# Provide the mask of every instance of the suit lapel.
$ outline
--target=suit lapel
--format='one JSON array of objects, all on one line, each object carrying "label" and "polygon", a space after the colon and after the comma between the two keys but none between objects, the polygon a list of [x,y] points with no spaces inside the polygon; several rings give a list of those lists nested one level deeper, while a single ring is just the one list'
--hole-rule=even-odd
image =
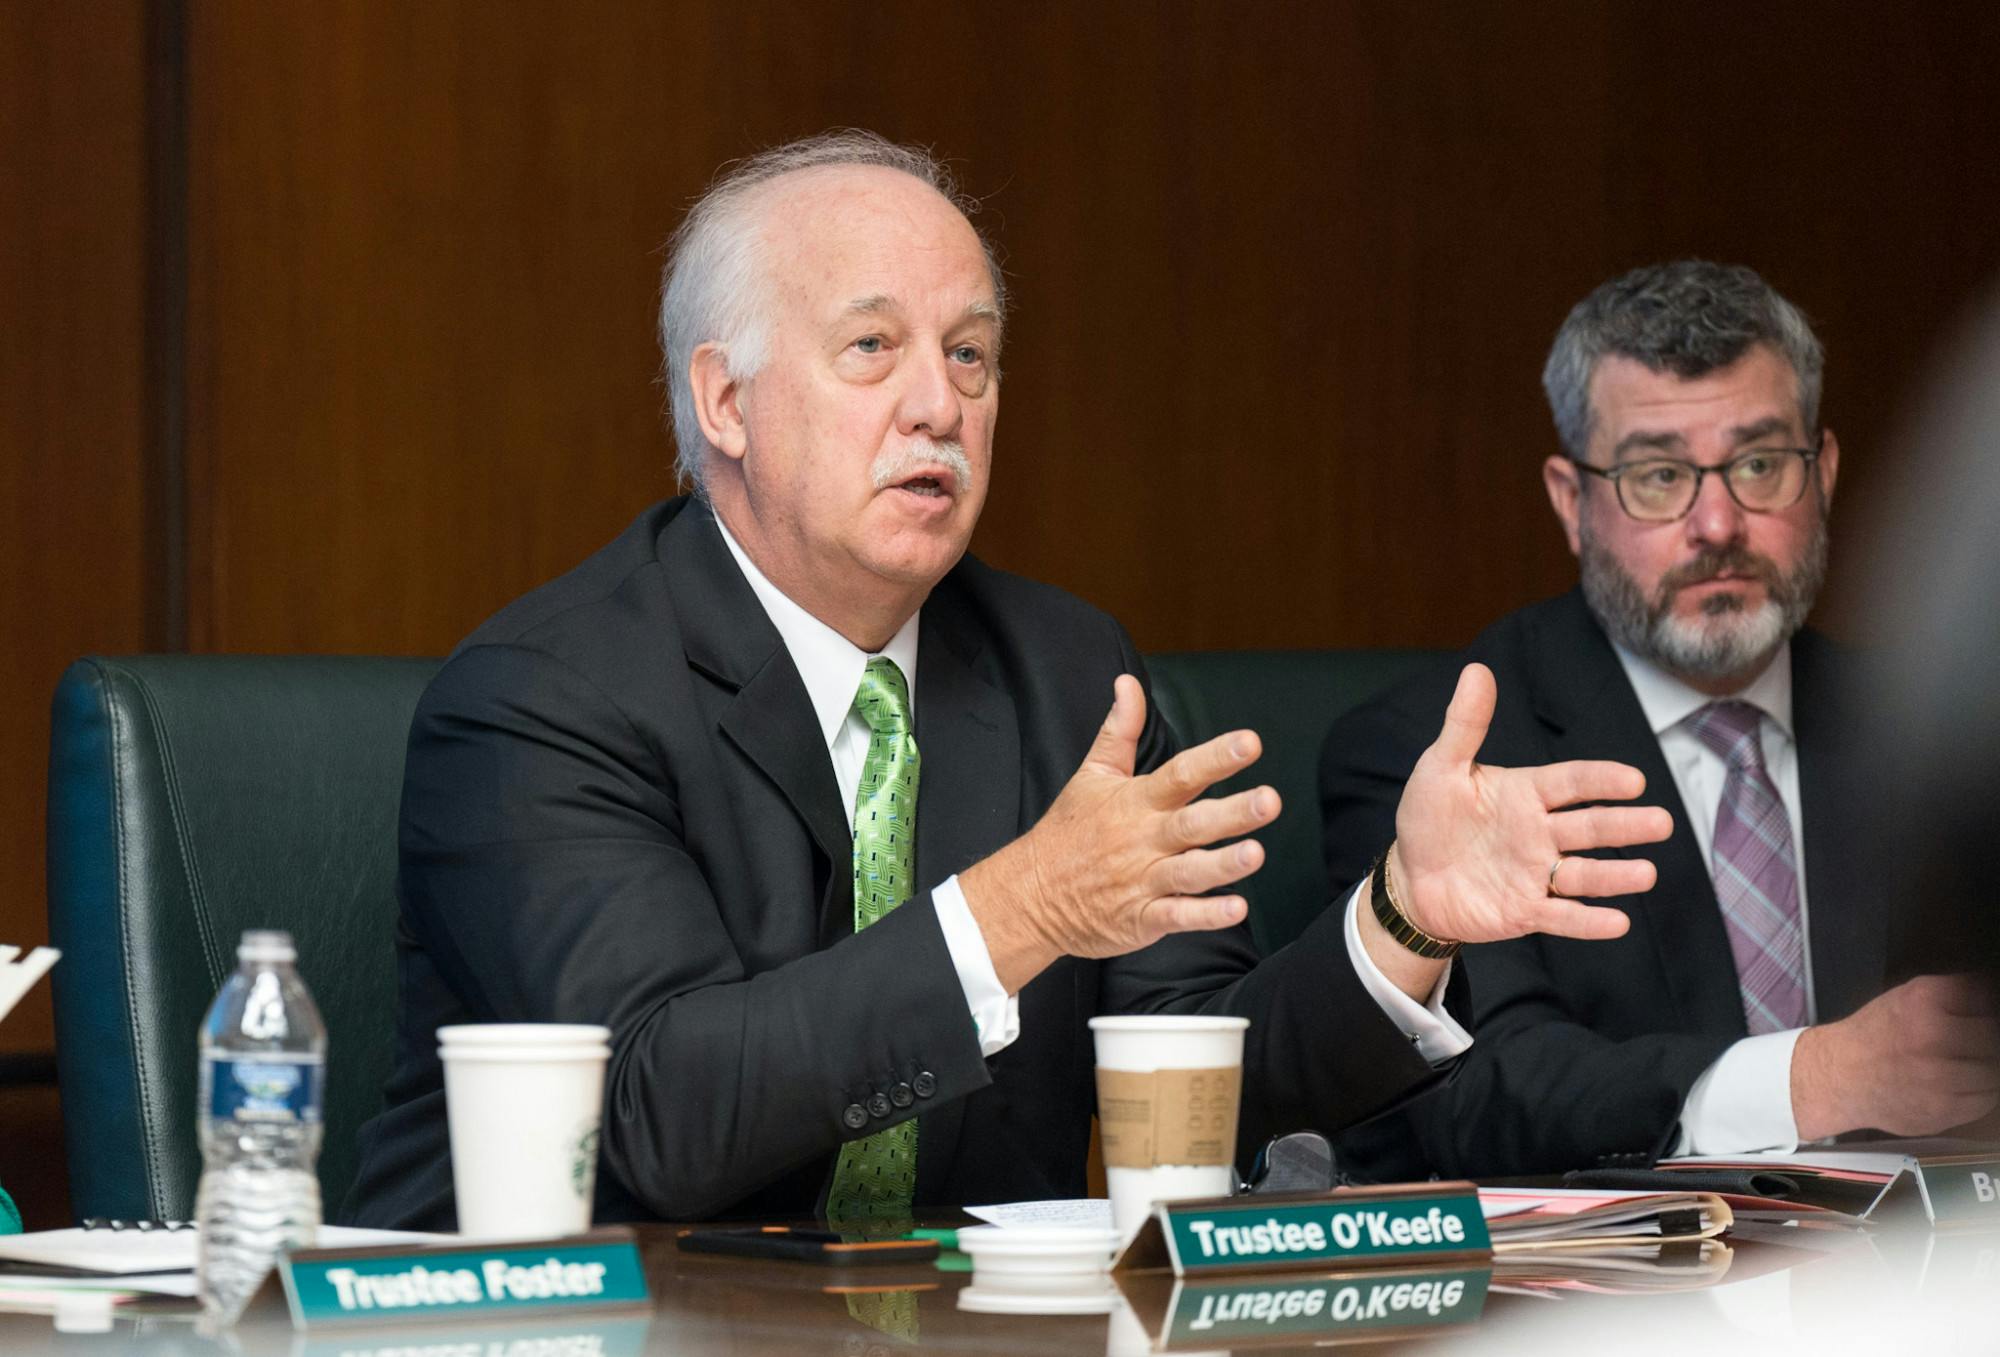
[{"label": "suit lapel", "polygon": [[723,735],[774,784],[829,863],[826,888],[819,904],[819,940],[821,947],[852,931],[851,823],[844,812],[825,743],[802,679],[781,639],[729,552],[707,508],[692,504],[662,531],[661,555],[677,585],[677,607],[689,663],[734,693],[718,718]]},{"label": "suit lapel", "polygon": [[1659,875],[1652,891],[1613,902],[1651,935],[1659,968],[1674,999],[1681,1030],[1705,1032],[1745,1031],[1735,965],[1707,866],[1702,860],[1674,779],[1624,670],[1578,591],[1566,596],[1567,606],[1550,613],[1532,648],[1536,716],[1548,730],[1555,759],[1615,759],[1637,767],[1646,777],[1646,791],[1639,804],[1661,805],[1674,816],[1674,833],[1666,843],[1610,851],[1609,856],[1652,859]]},{"label": "suit lapel", "polygon": [[1843,715],[1849,700],[1839,686],[1838,657],[1818,634],[1803,631],[1793,639],[1794,726],[1796,730],[1807,909],[1816,1015],[1820,1022],[1841,1018],[1882,991],[1886,977],[1887,915],[1868,891],[1864,830],[1853,789],[1861,785],[1856,753],[1864,744],[1856,738],[1857,726]]},{"label": "suit lapel", "polygon": [[[973,667],[982,647],[978,637],[964,623],[964,613],[934,596],[922,613],[917,683],[917,737],[921,760],[917,836],[917,879],[931,887],[1004,846],[1018,833],[1019,823],[1020,737],[1013,701]],[[918,1202],[936,1200],[954,1162],[967,1100],[960,1098],[924,1111],[919,1121]],[[938,593],[951,589],[948,579]]]}]

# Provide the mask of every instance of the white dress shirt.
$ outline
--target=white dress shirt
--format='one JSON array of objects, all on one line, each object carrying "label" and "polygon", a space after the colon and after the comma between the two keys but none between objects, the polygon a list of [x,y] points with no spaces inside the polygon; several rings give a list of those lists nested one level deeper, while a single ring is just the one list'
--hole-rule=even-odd
[{"label": "white dress shirt", "polygon": [[1397,1027],[1406,1034],[1425,1060],[1435,1065],[1461,1054],[1473,1044],[1473,1036],[1444,1008],[1444,997],[1455,961],[1447,963],[1426,1002],[1420,1005],[1392,982],[1376,966],[1361,939],[1358,921],[1364,895],[1370,888],[1372,875],[1365,876],[1351,891],[1344,910],[1344,930],[1349,958],[1368,993]]},{"label": "white dress shirt", "polygon": [[[1710,864],[1713,835],[1727,772],[1727,762],[1691,731],[1689,719],[1711,701],[1735,699],[1747,702],[1761,710],[1760,737],[1766,768],[1786,808],[1799,870],[1798,894],[1808,1025],[1815,1012],[1789,645],[1788,641],[1756,680],[1728,698],[1711,698],[1626,649],[1614,646],[1673,777],[1704,865]],[[1731,1154],[1763,1149],[1795,1150],[1799,1139],[1790,1096],[1790,1061],[1802,1028],[1744,1038],[1727,1049],[1694,1083],[1683,1106],[1677,1154]]]},{"label": "white dress shirt", "polygon": [[[824,736],[851,827],[870,731],[854,707],[854,699],[871,656],[787,597],[754,564],[717,515],[716,521],[724,542],[783,641],[805,685]],[[1020,1032],[1018,997],[1005,993],[982,935],[954,875],[932,890],[931,897],[958,978],[979,1037],[982,1056],[991,1057],[1014,1041]],[[1347,899],[1345,929],[1349,956],[1370,996],[1433,1064],[1463,1053],[1473,1039],[1443,1007],[1443,997],[1450,974],[1449,965],[1424,1005],[1412,1000],[1383,975],[1368,956],[1359,936],[1357,912],[1366,878]],[[906,678],[914,722],[917,687],[919,615],[910,617],[879,653],[893,660]]]},{"label": "white dress shirt", "polygon": [[[835,777],[851,829],[871,731],[853,704],[869,661],[873,658],[779,591],[751,561],[717,515],[716,521],[724,542],[780,636],[805,685],[829,751]],[[950,956],[978,1034],[982,1057],[989,1057],[1008,1046],[1019,1034],[1019,999],[1006,993],[955,875],[930,892]],[[920,615],[911,616],[879,653],[895,662],[908,686],[910,721],[915,722]]]}]

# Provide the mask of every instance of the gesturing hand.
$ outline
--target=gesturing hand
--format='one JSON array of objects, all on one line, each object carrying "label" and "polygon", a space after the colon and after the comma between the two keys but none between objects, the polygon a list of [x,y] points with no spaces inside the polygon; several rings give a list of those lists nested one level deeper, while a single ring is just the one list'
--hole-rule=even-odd
[{"label": "gesturing hand", "polygon": [[1196,800],[1207,788],[1255,762],[1262,746],[1253,731],[1231,732],[1181,753],[1148,775],[1134,776],[1137,743],[1145,724],[1145,699],[1138,681],[1127,674],[1116,679],[1113,707],[1081,765],[1040,821],[1026,835],[961,874],[960,883],[1002,983],[1011,993],[1060,955],[1107,957],[1138,950],[1170,933],[1228,927],[1242,920],[1247,908],[1241,897],[1202,895],[1257,871],[1264,861],[1262,845],[1248,839],[1216,850],[1202,845],[1248,832],[1274,819],[1281,807],[1277,792],[1264,786],[1223,798]]},{"label": "gesturing hand", "polygon": [[1644,792],[1643,774],[1616,762],[1580,761],[1517,769],[1484,766],[1473,761],[1488,731],[1497,696],[1494,677],[1483,665],[1470,664],[1463,670],[1437,741],[1419,758],[1398,806],[1390,868],[1411,922],[1436,937],[1467,942],[1494,941],[1536,932],[1586,939],[1617,938],[1630,924],[1619,910],[1584,905],[1569,897],[1621,895],[1649,890],[1657,873],[1651,861],[1598,859],[1568,855],[1665,840],[1672,831],[1672,817],[1662,808],[1601,806],[1564,810],[1579,803],[1630,800]]}]

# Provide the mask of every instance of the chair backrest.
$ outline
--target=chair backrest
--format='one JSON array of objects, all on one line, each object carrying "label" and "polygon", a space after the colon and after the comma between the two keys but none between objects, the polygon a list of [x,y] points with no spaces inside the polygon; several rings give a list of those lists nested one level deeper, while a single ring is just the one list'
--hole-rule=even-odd
[{"label": "chair backrest", "polygon": [[1350,884],[1326,882],[1316,778],[1321,746],[1330,724],[1340,715],[1400,679],[1438,662],[1444,651],[1368,650],[1181,652],[1146,657],[1159,710],[1187,747],[1238,727],[1257,730],[1265,746],[1261,761],[1217,790],[1219,795],[1266,783],[1278,791],[1285,807],[1277,823],[1257,837],[1267,850],[1265,866],[1243,884],[1254,938],[1265,955],[1297,937],[1327,904],[1328,891]]},{"label": "chair backrest", "polygon": [[196,1136],[196,1030],[209,1002],[235,965],[234,946],[246,927],[284,928],[296,939],[300,967],[330,1032],[325,1138],[319,1165],[324,1202],[341,1202],[355,1171],[357,1126],[379,1106],[391,1054],[396,989],[394,952],[396,823],[407,734],[414,707],[438,662],[414,659],[171,655],[84,659],[65,673],[54,699],[49,792],[48,877],[51,941],[65,953],[52,975],[71,1200],[77,1217],[188,1218],[201,1168]]}]

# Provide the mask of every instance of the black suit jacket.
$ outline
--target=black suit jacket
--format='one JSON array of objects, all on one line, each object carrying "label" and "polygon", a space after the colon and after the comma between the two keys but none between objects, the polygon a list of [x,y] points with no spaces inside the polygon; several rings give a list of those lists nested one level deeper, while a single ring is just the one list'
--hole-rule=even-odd
[{"label": "black suit jacket", "polygon": [[[457,649],[419,704],[410,739],[401,825],[398,1054],[384,1112],[363,1129],[363,1163],[347,1215],[366,1224],[444,1229],[455,1219],[435,1028],[448,1023],[533,1020],[604,1023],[613,1030],[597,1209],[598,1219],[809,1213],[820,1203],[840,1144],[918,1114],[920,1204],[1081,1195],[1095,1082],[1087,1018],[1103,1012],[1202,1011],[1250,1015],[1241,1144],[1305,1126],[1342,1126],[1432,1080],[1433,1073],[1367,996],[1347,959],[1337,910],[1259,966],[1247,930],[1177,937],[1115,962],[1062,959],[1020,992],[1020,1039],[984,1060],[927,889],[869,929],[853,932],[850,826],[801,677],[702,505],[679,499],[655,507],[589,562],[504,609]],[[1144,672],[1127,636],[1108,618],[1062,592],[995,571],[968,557],[939,584],[921,611],[916,713],[923,762],[918,805],[917,879],[935,886],[1031,827],[1075,770],[1107,711],[1116,674]],[[1139,754],[1149,768],[1170,754],[1169,730],[1150,714]],[[886,1099],[902,1084],[916,1095],[906,1111]]]},{"label": "black suit jacket", "polygon": [[[1457,660],[1355,709],[1332,726],[1323,747],[1320,780],[1328,868],[1336,880],[1351,879],[1370,847],[1392,834],[1396,801],[1417,757],[1435,737],[1462,664],[1478,659],[1496,674],[1499,704],[1479,761],[1503,767],[1610,758],[1638,767],[1648,783],[1640,803],[1665,807],[1675,818],[1671,840],[1614,854],[1650,857],[1658,866],[1658,884],[1646,894],[1598,901],[1625,910],[1633,926],[1620,940],[1587,942],[1536,936],[1467,949],[1461,956],[1472,987],[1476,1042],[1449,1087],[1347,1138],[1346,1158],[1372,1177],[1546,1172],[1671,1152],[1681,1107],[1695,1079],[1746,1030],[1734,964],[1708,870],[1655,737],[1616,655],[1577,590],[1515,613],[1491,627]],[[1822,1021],[1842,1017],[1881,991],[1886,953],[1884,882],[1871,877],[1861,831],[1869,811],[1836,650],[1809,630],[1791,644],[1809,934],[1817,1014]]]}]

